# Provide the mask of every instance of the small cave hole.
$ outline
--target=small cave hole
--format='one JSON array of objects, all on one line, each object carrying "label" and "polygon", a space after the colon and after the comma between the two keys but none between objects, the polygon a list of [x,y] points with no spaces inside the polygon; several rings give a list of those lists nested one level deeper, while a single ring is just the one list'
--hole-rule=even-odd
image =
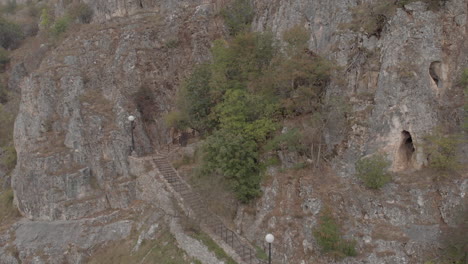
[{"label": "small cave hole", "polygon": [[432,79],[435,83],[437,87],[440,87],[441,83],[441,77],[440,79],[441,73],[441,62],[439,61],[436,61],[432,62],[429,68],[429,73]]},{"label": "small cave hole", "polygon": [[407,163],[411,162],[414,151],[415,153],[415,148],[413,142],[412,136],[411,135],[408,131],[404,130],[402,132],[402,141],[400,147],[400,154],[401,160]]},{"label": "small cave hole", "polygon": [[142,0],[140,0],[139,3],[140,8],[143,8],[143,5]]}]

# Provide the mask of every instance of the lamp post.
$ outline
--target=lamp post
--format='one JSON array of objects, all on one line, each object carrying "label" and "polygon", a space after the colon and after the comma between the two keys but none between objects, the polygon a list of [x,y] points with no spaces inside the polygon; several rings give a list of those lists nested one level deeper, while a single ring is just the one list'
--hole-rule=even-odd
[{"label": "lamp post", "polygon": [[134,120],[135,120],[135,116],[131,115],[127,117],[130,122],[131,126],[131,133],[132,141],[131,152],[133,153],[134,149],[135,151],[134,135],[133,131],[135,127]]},{"label": "lamp post", "polygon": [[272,244],[274,240],[274,236],[271,234],[267,234],[265,237],[265,241],[268,243],[269,247],[269,262],[267,263],[271,264],[271,244]]}]

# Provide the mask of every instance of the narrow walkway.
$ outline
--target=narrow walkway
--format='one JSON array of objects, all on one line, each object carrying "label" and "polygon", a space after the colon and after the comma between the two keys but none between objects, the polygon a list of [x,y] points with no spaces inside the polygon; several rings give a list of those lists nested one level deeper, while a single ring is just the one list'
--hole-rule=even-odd
[{"label": "narrow walkway", "polygon": [[154,162],[164,179],[167,181],[174,191],[178,193],[183,198],[184,202],[194,213],[201,224],[206,226],[210,231],[218,236],[228,245],[229,245],[244,262],[250,264],[266,264],[267,262],[256,257],[256,251],[250,246],[246,240],[241,238],[233,231],[226,227],[224,223],[206,207],[206,204],[197,193],[193,191],[191,187],[182,179],[173,166],[169,163],[165,157],[153,157]]}]

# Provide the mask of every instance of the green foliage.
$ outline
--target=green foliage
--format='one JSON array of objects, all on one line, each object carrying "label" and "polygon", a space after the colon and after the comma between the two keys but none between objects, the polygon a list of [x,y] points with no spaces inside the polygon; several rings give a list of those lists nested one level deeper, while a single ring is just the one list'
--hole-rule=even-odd
[{"label": "green foliage", "polygon": [[307,46],[308,41],[310,37],[310,35],[308,31],[303,26],[297,25],[284,32],[282,37],[285,42],[288,46],[290,53],[294,53],[303,51]]},{"label": "green foliage", "polygon": [[429,167],[441,172],[445,172],[456,169],[460,168],[461,165],[457,157],[457,147],[461,142],[460,136],[456,135],[443,133],[441,129],[437,129],[432,135],[428,135],[424,138],[426,143],[425,146],[426,152],[428,156]]},{"label": "green foliage", "polygon": [[429,10],[436,11],[445,6],[446,0],[402,0],[392,1],[382,0],[374,3],[364,3],[351,9],[353,19],[351,23],[343,26],[357,32],[362,32],[370,36],[373,35],[380,37],[385,25],[396,12],[397,8],[403,8],[407,4],[414,2],[421,1],[426,3]]},{"label": "green foliage", "polygon": [[10,145],[2,147],[3,151],[3,153],[0,157],[0,163],[6,168],[7,172],[9,172],[15,168],[17,160],[17,155],[14,146]]},{"label": "green foliage", "polygon": [[264,147],[266,151],[279,150],[287,150],[293,152],[305,152],[305,146],[301,143],[302,135],[298,128],[293,128],[284,133],[279,134],[272,139],[268,141],[268,143]]},{"label": "green foliage", "polygon": [[87,24],[91,22],[94,13],[90,6],[88,4],[84,3],[73,3],[68,7],[67,12],[68,16],[73,20],[79,19],[78,20],[80,23]]},{"label": "green foliage", "polygon": [[221,11],[221,14],[224,19],[229,31],[230,35],[234,36],[243,31],[249,28],[254,16],[254,12],[250,0],[236,0],[227,7]]},{"label": "green foliage", "polygon": [[40,22],[40,26],[45,29],[47,30],[51,27],[53,20],[53,19],[50,13],[51,11],[47,8],[43,8],[41,12]]},{"label": "green foliage", "polygon": [[20,26],[4,18],[0,17],[0,46],[4,48],[5,49],[9,49],[16,48],[24,37]]},{"label": "green foliage", "polygon": [[191,235],[191,236],[200,241],[212,252],[216,255],[217,258],[224,261],[224,263],[229,264],[237,264],[222,248],[205,233],[203,232],[196,232]]},{"label": "green foliage", "polygon": [[317,228],[312,232],[317,242],[324,252],[332,255],[337,258],[342,258],[348,256],[356,256],[357,254],[355,247],[355,241],[351,241],[343,239],[341,234],[340,227],[334,218],[330,210],[326,208],[321,214]]},{"label": "green foliage", "polygon": [[462,125],[462,129],[463,129],[465,133],[468,133],[468,68],[465,68],[462,74],[461,80],[461,84],[464,90],[464,93],[465,103],[463,107],[464,109],[464,121]]},{"label": "green foliage", "polygon": [[243,33],[236,36],[230,43],[223,40],[219,40],[215,41],[212,51],[213,55],[212,72],[212,76],[210,84],[212,88],[212,96],[215,101],[219,101],[226,90],[233,89],[245,89],[250,81],[257,79],[270,64],[272,58],[275,53],[275,48],[273,44],[273,38],[271,34],[267,33]]},{"label": "green foliage", "polygon": [[4,7],[2,8],[2,12],[4,12],[10,14],[15,14],[17,10],[18,6],[16,0],[8,0],[8,1]]},{"label": "green foliage", "polygon": [[391,180],[391,176],[386,171],[387,167],[391,164],[382,156],[384,155],[377,154],[367,158],[361,158],[356,164],[356,173],[358,178],[362,180],[365,186],[372,189],[379,189],[384,185]]},{"label": "green foliage", "polygon": [[5,223],[9,220],[10,220],[19,216],[19,213],[16,208],[13,204],[14,195],[12,190],[10,189],[4,191],[0,193],[0,223]]},{"label": "green foliage", "polygon": [[4,147],[12,142],[13,136],[14,115],[4,109],[4,108],[0,103],[0,124],[2,124],[0,127],[0,147]]},{"label": "green foliage", "polygon": [[193,72],[183,85],[178,97],[178,104],[180,111],[176,120],[175,125],[180,128],[188,126],[202,133],[204,133],[211,130],[216,124],[210,115],[214,104],[210,96],[210,88],[209,84],[211,77],[210,64],[202,64],[197,66]]},{"label": "green foliage", "polygon": [[236,194],[239,200],[246,202],[258,196],[260,193],[261,172],[258,164],[259,156],[257,143],[252,139],[240,133],[236,134],[225,130],[219,130],[207,139],[203,149],[205,154],[204,159],[204,172],[211,173],[217,173],[223,175],[230,183],[231,187]]},{"label": "green foliage", "polygon": [[7,64],[10,60],[9,55],[7,51],[1,47],[0,48],[0,68],[5,64]]},{"label": "green foliage", "polygon": [[[308,34],[303,28],[294,27],[292,31],[284,34],[289,44],[288,55],[279,54],[271,33],[257,33],[238,31],[232,39],[215,41],[212,50],[212,63],[199,65],[181,87],[178,95],[177,110],[169,114],[166,118],[171,125],[181,129],[191,127],[208,136],[204,147],[203,172],[209,175],[219,175],[225,178],[240,201],[247,202],[260,194],[260,186],[264,165],[260,160],[262,145],[268,141],[270,134],[279,127],[278,122],[284,115],[285,109],[306,108],[309,112],[319,107],[322,90],[329,81],[333,67],[329,62],[312,53],[305,50]],[[300,148],[296,134],[292,135],[288,134],[275,140],[271,145],[273,149],[285,143],[292,148]],[[288,100],[293,103],[287,106]]]},{"label": "green foliage", "polygon": [[54,21],[56,22],[52,25],[51,30],[52,34],[56,37],[60,36],[62,33],[66,32],[69,26],[70,22],[70,18],[68,16],[64,16]]}]

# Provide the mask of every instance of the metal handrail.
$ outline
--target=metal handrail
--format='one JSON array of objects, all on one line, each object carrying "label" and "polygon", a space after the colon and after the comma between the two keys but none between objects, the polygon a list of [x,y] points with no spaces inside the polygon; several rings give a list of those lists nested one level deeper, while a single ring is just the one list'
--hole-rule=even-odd
[{"label": "metal handrail", "polygon": [[[249,246],[244,245],[243,241],[239,237],[237,233],[226,227],[223,221],[213,213],[207,207],[206,210],[208,214],[204,213],[209,219],[214,219],[220,222],[221,224],[214,227],[214,228],[207,224],[207,227],[213,231],[217,235],[239,255],[241,259],[249,264],[268,264],[265,260],[260,259],[256,257],[256,251]],[[182,179],[178,173],[168,161],[164,158],[158,160],[162,160],[174,170],[180,182],[189,187],[190,191],[194,194],[197,195],[200,200],[202,200],[200,196],[195,192],[187,182]],[[164,177],[164,172],[160,170]],[[237,244],[240,247],[236,247]],[[171,185],[173,183],[168,183]],[[174,191],[179,192],[175,190],[175,188]]]}]

